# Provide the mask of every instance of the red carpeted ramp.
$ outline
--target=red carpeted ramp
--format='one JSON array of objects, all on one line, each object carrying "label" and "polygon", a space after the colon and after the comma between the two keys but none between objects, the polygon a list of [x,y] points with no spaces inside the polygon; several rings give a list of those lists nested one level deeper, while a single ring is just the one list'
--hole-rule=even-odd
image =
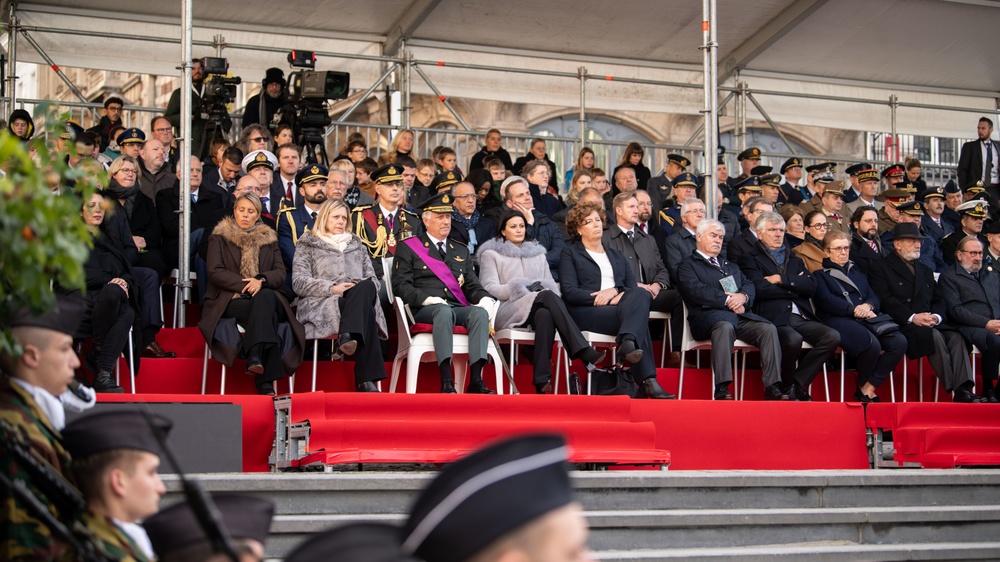
[{"label": "red carpeted ramp", "polygon": [[893,462],[904,463],[916,463],[927,468],[953,468],[957,466],[984,465],[1000,465],[1000,404],[951,404],[901,403],[889,404],[868,404],[866,412],[866,424],[873,430],[891,431],[894,450]]},{"label": "red carpeted ramp", "polygon": [[317,393],[292,395],[290,419],[292,423],[309,422],[309,444],[307,454],[299,460],[298,465],[368,462],[373,463],[445,463],[465,455],[498,437],[538,431],[551,431],[564,434],[571,448],[571,462],[637,465],[668,465],[671,453],[657,445],[655,423],[631,420],[632,400],[625,397],[422,395]]}]

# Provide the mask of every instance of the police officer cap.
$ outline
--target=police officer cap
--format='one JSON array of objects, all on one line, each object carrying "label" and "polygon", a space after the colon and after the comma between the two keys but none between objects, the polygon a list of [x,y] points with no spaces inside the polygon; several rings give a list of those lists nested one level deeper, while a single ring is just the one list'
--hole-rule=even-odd
[{"label": "police officer cap", "polygon": [[750,170],[750,174],[753,175],[761,176],[769,173],[773,170],[773,166],[767,166],[761,165],[763,166],[756,166]]},{"label": "police officer cap", "polygon": [[428,197],[418,208],[422,211],[427,211],[435,213],[452,213],[454,209],[452,205],[453,199],[449,190],[445,190]]},{"label": "police officer cap", "polygon": [[56,295],[55,309],[39,314],[33,313],[26,309],[22,309],[6,315],[7,321],[0,320],[0,325],[6,324],[8,328],[29,327],[41,328],[51,330],[72,336],[76,336],[76,331],[83,319],[86,311],[86,305],[80,293],[73,293],[69,295]]},{"label": "police officer cap", "polygon": [[274,171],[278,166],[278,161],[274,154],[266,150],[256,150],[247,154],[242,161],[242,167],[244,174],[257,167],[265,166]]},{"label": "police officer cap", "polygon": [[436,175],[432,181],[430,187],[431,191],[434,191],[448,187],[462,181],[462,174],[454,170],[452,171],[445,171]]},{"label": "police officer cap", "polygon": [[402,529],[396,526],[380,523],[363,522],[349,524],[316,535],[301,544],[284,558],[285,562],[354,562],[358,561],[373,562],[416,562],[415,558],[404,555],[400,549],[402,538]]},{"label": "police officer cap", "polygon": [[286,83],[282,69],[275,67],[266,69],[265,76],[262,82],[264,87],[271,83],[280,83],[284,87]]},{"label": "police officer cap", "polygon": [[[673,162],[679,166],[683,169],[685,169],[690,166],[691,163],[689,159],[679,154],[668,154],[667,157],[668,162]],[[719,163],[722,164],[722,157],[720,157]]]},{"label": "police officer cap", "polygon": [[313,181],[319,180],[326,181],[328,177],[328,169],[322,163],[315,163],[311,164],[308,164],[297,172],[295,179],[296,185],[300,187]]},{"label": "police officer cap", "polygon": [[[150,540],[157,557],[161,559],[178,550],[200,543],[208,543],[208,539],[187,501],[181,501],[161,510],[156,514],[146,519],[142,524]],[[274,503],[269,500],[245,495],[212,493],[212,499],[221,514],[221,522],[226,528],[233,539],[251,539],[265,544],[275,509]]]},{"label": "police officer cap", "polygon": [[68,423],[62,432],[66,448],[74,458],[83,458],[105,451],[121,449],[130,449],[144,451],[159,455],[160,447],[153,428],[166,435],[174,425],[171,420],[161,415],[150,413],[148,418],[141,412],[133,410],[118,410],[95,413],[83,416]]},{"label": "police officer cap", "polygon": [[59,138],[66,140],[75,140],[86,131],[84,129],[80,124],[73,120],[68,120],[64,125],[63,132],[60,133]]},{"label": "police officer cap", "polygon": [[872,165],[869,163],[858,163],[853,165],[846,168],[844,172],[851,176],[857,176],[859,171],[864,170],[871,169]]},{"label": "police officer cap", "polygon": [[402,175],[403,167],[397,164],[388,164],[377,169],[371,174],[370,179],[376,183],[384,184],[402,181]]},{"label": "police officer cap", "polygon": [[945,184],[944,188],[945,192],[949,194],[957,193],[961,193],[961,189],[956,182],[952,178]]},{"label": "police officer cap", "polygon": [[979,218],[986,219],[988,208],[989,206],[987,202],[980,200],[970,200],[958,206],[955,210],[961,215],[966,215],[975,218]]},{"label": "police officer cap", "polygon": [[734,186],[738,191],[761,192],[760,185],[761,187],[760,177],[755,175],[751,175],[738,183]]},{"label": "police officer cap", "polygon": [[141,144],[145,142],[146,138],[144,132],[140,129],[134,127],[125,130],[119,134],[116,140],[117,144],[120,146],[127,144],[137,143]]},{"label": "police officer cap", "polygon": [[680,187],[687,187],[698,188],[698,179],[693,174],[685,172],[675,177],[672,183],[675,188]]},{"label": "police officer cap", "polygon": [[913,200],[915,201],[907,201],[896,206],[896,209],[903,213],[913,216],[924,216],[924,204],[920,201]]},{"label": "police officer cap", "polygon": [[403,552],[429,562],[457,562],[469,559],[512,531],[573,502],[572,491],[567,470],[567,451],[564,439],[558,435],[540,434],[509,439],[479,451],[443,469],[439,475],[419,496],[404,527]]},{"label": "police officer cap", "polygon": [[750,159],[761,160],[761,150],[756,147],[752,147],[745,150],[738,155],[738,161]]},{"label": "police officer cap", "polygon": [[783,163],[779,169],[780,172],[783,176],[790,168],[802,168],[801,160],[796,157],[792,157],[794,158],[790,158]]},{"label": "police officer cap", "polygon": [[925,201],[930,198],[934,198],[937,197],[942,199],[946,198],[945,188],[938,186],[936,187],[930,187],[926,189],[918,195],[918,199]]}]

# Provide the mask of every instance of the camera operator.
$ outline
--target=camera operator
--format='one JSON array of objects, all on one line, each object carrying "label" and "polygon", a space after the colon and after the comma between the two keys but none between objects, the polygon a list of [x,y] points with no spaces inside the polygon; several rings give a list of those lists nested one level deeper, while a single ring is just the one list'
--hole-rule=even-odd
[{"label": "camera operator", "polygon": [[[211,139],[205,139],[206,120],[202,115],[202,98],[204,91],[205,74],[202,60],[195,60],[191,71],[192,85],[192,100],[191,153],[203,160],[205,159],[204,151]],[[181,92],[179,88],[173,91],[167,105],[164,115],[175,128],[180,131],[181,123],[180,119],[181,103],[180,96]]]},{"label": "camera operator", "polygon": [[[243,111],[243,127],[253,124],[260,124],[272,131],[275,125],[273,122],[275,114],[285,105],[284,91],[286,84],[283,71],[279,68],[273,67],[266,70],[265,76],[262,82],[262,88],[259,93],[249,98]],[[283,117],[282,122],[289,121]]]}]

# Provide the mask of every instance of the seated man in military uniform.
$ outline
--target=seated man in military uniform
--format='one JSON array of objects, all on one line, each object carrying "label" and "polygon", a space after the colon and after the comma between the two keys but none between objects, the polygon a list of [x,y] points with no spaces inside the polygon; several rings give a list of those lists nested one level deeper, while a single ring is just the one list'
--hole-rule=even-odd
[{"label": "seated man in military uniform", "polygon": [[328,178],[327,168],[321,164],[310,164],[303,168],[296,174],[295,181],[298,192],[298,198],[303,204],[292,207],[285,207],[278,215],[276,228],[279,246],[284,264],[288,272],[286,287],[292,287],[291,280],[295,251],[298,241],[306,231],[311,230],[320,207],[327,199],[326,185]]},{"label": "seated man in military uniform", "polygon": [[393,259],[401,242],[422,232],[423,228],[417,215],[402,206],[405,191],[402,177],[403,167],[396,164],[389,164],[374,171],[371,175],[377,198],[374,204],[357,206],[352,210],[351,218],[355,234],[362,240],[372,259],[374,270],[380,281],[380,300],[385,308],[391,306],[384,277],[383,258]]},{"label": "seated man in military uniform", "polygon": [[659,211],[659,222],[660,228],[664,231],[662,236],[664,239],[670,236],[679,225],[681,218],[681,207],[683,202],[696,196],[698,184],[697,178],[693,174],[687,173],[681,173],[673,179],[673,203],[669,208]]},{"label": "seated man in military uniform", "polygon": [[451,194],[447,191],[431,196],[420,206],[424,232],[406,239],[398,246],[393,264],[392,285],[394,294],[410,307],[415,321],[433,324],[433,341],[440,372],[442,393],[456,393],[452,373],[453,326],[460,325],[468,328],[468,341],[470,372],[467,393],[496,394],[487,388],[482,379],[482,370],[486,363],[491,316],[495,314],[497,301],[484,289],[473,270],[471,257],[466,247],[457,241],[449,240],[453,208]]}]

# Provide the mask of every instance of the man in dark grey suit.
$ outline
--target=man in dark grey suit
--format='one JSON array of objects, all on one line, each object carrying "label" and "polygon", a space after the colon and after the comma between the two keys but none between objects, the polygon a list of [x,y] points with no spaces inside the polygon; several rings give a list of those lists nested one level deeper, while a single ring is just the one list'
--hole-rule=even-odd
[{"label": "man in dark grey suit", "polygon": [[750,312],[755,292],[754,284],[743,275],[738,267],[724,258],[718,259],[724,239],[724,226],[718,221],[709,219],[699,223],[696,234],[697,248],[690,257],[678,266],[679,289],[689,310],[688,317],[692,337],[699,340],[712,339],[712,365],[715,378],[715,400],[733,400],[728,388],[733,378],[730,354],[736,338],[757,346],[760,350],[766,400],[789,400],[788,396],[782,391],[780,372],[781,353],[778,334],[775,326],[763,318]]},{"label": "man in dark grey suit", "polygon": [[988,192],[995,200],[1000,196],[1000,143],[990,139],[993,129],[993,121],[986,117],[981,117],[977,129],[977,140],[964,143],[961,149],[959,162],[957,170],[960,187],[964,189],[973,185],[978,181],[982,181]]},{"label": "man in dark grey suit", "polygon": [[954,264],[940,275],[938,286],[939,293],[944,300],[948,322],[959,330],[968,342],[977,346],[982,353],[982,369],[983,387],[981,397],[981,402],[998,403],[995,388],[1000,366],[1000,276],[981,271],[983,259],[983,244],[975,236],[966,236],[958,245]]},{"label": "man in dark grey suit", "polygon": [[682,203],[681,214],[681,222],[671,235],[664,240],[662,255],[674,286],[678,285],[677,270],[681,262],[689,258],[698,246],[695,238],[697,226],[706,216],[706,208],[704,202],[695,198],[689,198]]}]

